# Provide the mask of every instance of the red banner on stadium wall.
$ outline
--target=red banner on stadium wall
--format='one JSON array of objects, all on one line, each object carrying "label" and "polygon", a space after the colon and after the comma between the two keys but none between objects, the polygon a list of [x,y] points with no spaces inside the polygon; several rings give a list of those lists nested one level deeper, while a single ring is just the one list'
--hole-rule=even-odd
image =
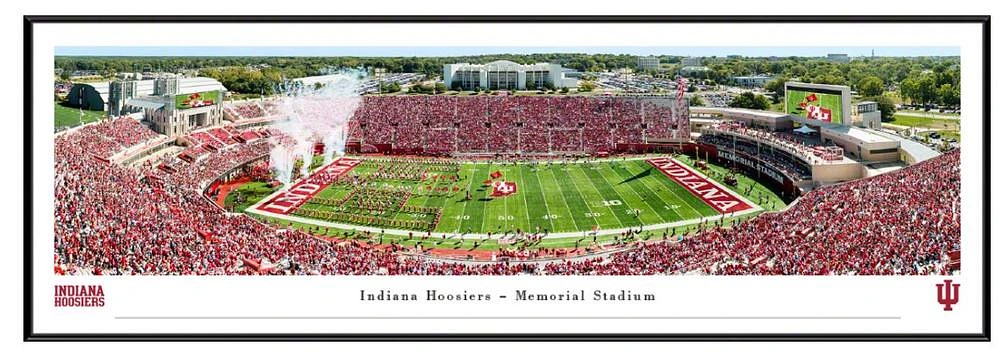
[{"label": "red banner on stadium wall", "polygon": [[355,167],[362,161],[355,159],[340,158],[310,175],[310,176],[297,182],[288,189],[281,192],[266,202],[256,207],[260,210],[278,214],[286,214],[290,213],[317,194],[335,180]]},{"label": "red banner on stadium wall", "polygon": [[708,180],[701,174],[682,165],[670,158],[655,158],[646,161],[664,174],[720,213],[729,213],[742,211],[752,208],[751,205],[727,189]]}]

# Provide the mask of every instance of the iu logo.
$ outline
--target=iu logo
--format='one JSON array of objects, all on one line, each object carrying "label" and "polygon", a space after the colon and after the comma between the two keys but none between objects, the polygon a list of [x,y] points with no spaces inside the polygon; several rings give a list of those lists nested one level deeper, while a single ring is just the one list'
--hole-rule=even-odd
[{"label": "iu logo", "polygon": [[944,284],[936,284],[937,290],[937,299],[940,304],[944,305],[944,311],[952,311],[952,305],[958,304],[959,298],[959,290],[960,284],[952,284],[952,280],[944,280]]},{"label": "iu logo", "polygon": [[500,197],[509,195],[515,193],[517,190],[517,186],[515,182],[495,181],[492,185],[493,192],[492,190],[491,196],[496,197]]}]

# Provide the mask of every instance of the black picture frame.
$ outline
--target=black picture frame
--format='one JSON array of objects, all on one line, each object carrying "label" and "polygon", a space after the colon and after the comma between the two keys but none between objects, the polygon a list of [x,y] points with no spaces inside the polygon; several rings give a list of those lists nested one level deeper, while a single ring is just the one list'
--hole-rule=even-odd
[{"label": "black picture frame", "polygon": [[[230,341],[354,341],[358,342],[381,341],[603,341],[684,341],[692,342],[715,341],[800,341],[817,342],[862,341],[906,342],[919,341],[950,342],[990,341],[990,197],[990,15],[931,16],[893,15],[854,16],[747,15],[743,16],[450,16],[183,16],[25,15],[23,19],[24,93],[23,175],[24,193],[23,213],[24,217],[23,340],[27,342],[136,341],[174,342],[179,341],[205,342]],[[680,334],[612,333],[561,334],[549,333],[450,333],[446,334],[370,333],[332,334],[298,333],[250,334],[189,333],[181,334],[120,333],[85,334],[77,333],[35,333],[33,322],[33,277],[32,234],[33,208],[32,198],[34,178],[32,171],[33,75],[33,25],[48,23],[629,23],[766,23],[789,24],[814,23],[950,23],[979,24],[982,28],[983,94],[983,201],[982,218],[984,238],[982,252],[983,262],[982,333],[888,333],[882,334],[848,333],[824,334],[798,333],[687,333]]]}]

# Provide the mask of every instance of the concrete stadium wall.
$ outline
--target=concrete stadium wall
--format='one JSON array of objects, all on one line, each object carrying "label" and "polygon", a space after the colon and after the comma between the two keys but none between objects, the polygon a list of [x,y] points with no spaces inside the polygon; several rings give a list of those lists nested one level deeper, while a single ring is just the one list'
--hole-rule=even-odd
[{"label": "concrete stadium wall", "polygon": [[861,163],[853,162],[851,163],[829,164],[817,164],[813,165],[812,181],[824,184],[839,182],[861,178],[865,175],[864,167]]}]

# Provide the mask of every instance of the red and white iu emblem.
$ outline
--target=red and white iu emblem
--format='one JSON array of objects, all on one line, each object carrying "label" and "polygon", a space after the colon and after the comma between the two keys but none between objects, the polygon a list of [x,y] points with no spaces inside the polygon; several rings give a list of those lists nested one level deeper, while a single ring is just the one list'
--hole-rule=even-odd
[{"label": "red and white iu emblem", "polygon": [[940,304],[944,305],[944,311],[952,311],[952,305],[958,304],[959,298],[959,290],[960,284],[952,284],[952,280],[944,280],[944,284],[936,284],[937,290],[937,299]]},{"label": "red and white iu emblem", "polygon": [[497,181],[492,183],[492,188],[493,190],[491,194],[494,197],[500,197],[509,195],[514,194],[517,190],[517,186],[515,182]]}]

